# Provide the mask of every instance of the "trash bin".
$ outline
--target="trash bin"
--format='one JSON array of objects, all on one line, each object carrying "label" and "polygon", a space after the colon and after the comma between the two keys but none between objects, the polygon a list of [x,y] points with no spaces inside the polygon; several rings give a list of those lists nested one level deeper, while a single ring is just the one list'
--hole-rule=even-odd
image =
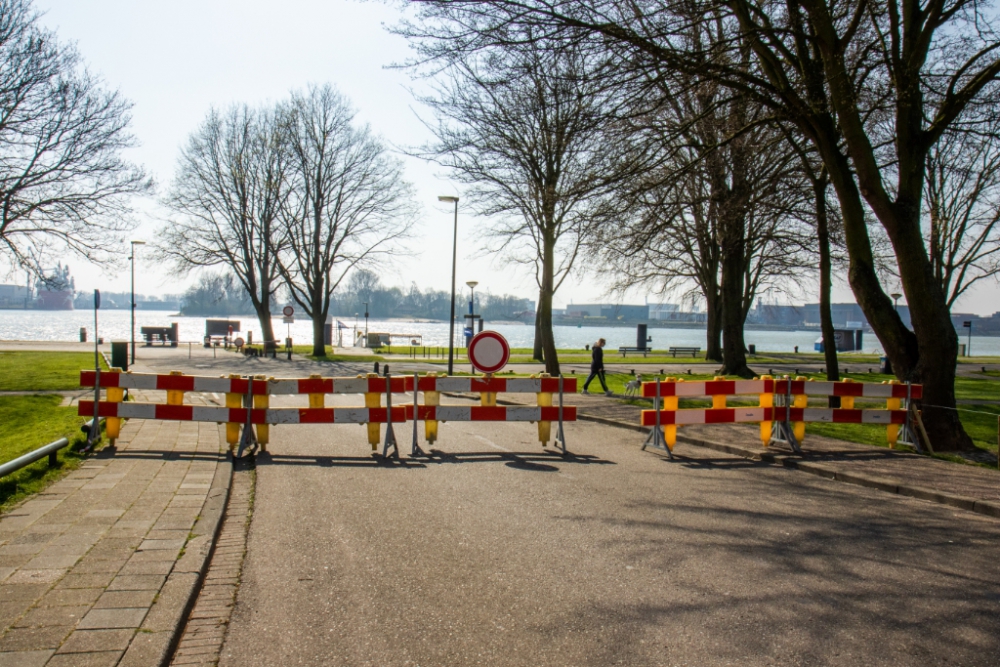
[{"label": "trash bin", "polygon": [[756,348],[755,344],[749,344],[748,347],[748,354],[754,356],[756,353]]},{"label": "trash bin", "polygon": [[892,370],[891,363],[887,356],[881,356],[880,359],[880,366],[879,366],[881,374],[892,374]]},{"label": "trash bin", "polygon": [[79,330],[79,339],[81,343],[83,343],[87,342],[87,331],[85,327],[81,327]]},{"label": "trash bin", "polygon": [[111,366],[126,371],[128,370],[129,354],[129,341],[111,341]]},{"label": "trash bin", "polygon": [[966,354],[967,350],[967,346],[966,343],[959,343],[958,346],[958,357],[963,357],[967,356]]}]

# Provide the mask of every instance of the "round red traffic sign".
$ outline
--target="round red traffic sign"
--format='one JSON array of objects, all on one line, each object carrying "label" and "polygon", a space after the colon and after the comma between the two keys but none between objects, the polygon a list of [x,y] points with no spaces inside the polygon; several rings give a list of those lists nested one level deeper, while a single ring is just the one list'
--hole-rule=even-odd
[{"label": "round red traffic sign", "polygon": [[510,356],[510,348],[508,343],[502,335],[494,331],[482,331],[472,338],[468,350],[468,355],[471,363],[475,369],[485,373],[496,373],[506,365]]},{"label": "round red traffic sign", "polygon": [[293,316],[294,312],[294,308],[293,307],[289,305],[290,306],[285,306],[283,309],[283,313],[285,317],[289,317]]}]

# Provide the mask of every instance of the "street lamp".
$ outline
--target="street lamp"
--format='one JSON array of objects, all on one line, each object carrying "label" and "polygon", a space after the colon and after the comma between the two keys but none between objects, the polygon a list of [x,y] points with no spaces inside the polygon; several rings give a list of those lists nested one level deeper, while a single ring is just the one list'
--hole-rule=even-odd
[{"label": "street lamp", "polygon": [[475,335],[475,326],[476,322],[474,300],[474,288],[478,285],[478,281],[467,281],[466,283],[470,288],[470,302],[469,325],[473,335]]},{"label": "street lamp", "polygon": [[451,289],[451,308],[450,317],[449,340],[448,374],[452,376],[454,365],[454,340],[455,306],[456,290],[455,286],[456,276],[457,252],[457,218],[459,198],[454,196],[438,196],[439,201],[454,203],[453,259]]},{"label": "street lamp", "polygon": [[134,365],[135,361],[135,311],[136,307],[135,294],[135,262],[136,246],[145,244],[145,242],[140,240],[131,240],[131,254],[130,258],[131,264],[131,352],[131,359],[130,364]]},{"label": "street lamp", "polygon": [[369,316],[368,307],[368,302],[364,302],[365,310],[364,316],[366,321],[365,328],[365,337],[364,341],[365,347],[368,347],[368,320]]},{"label": "street lamp", "polygon": [[898,301],[902,296],[902,294],[897,292],[898,293],[894,293],[890,294],[894,301],[894,309],[898,314]]}]

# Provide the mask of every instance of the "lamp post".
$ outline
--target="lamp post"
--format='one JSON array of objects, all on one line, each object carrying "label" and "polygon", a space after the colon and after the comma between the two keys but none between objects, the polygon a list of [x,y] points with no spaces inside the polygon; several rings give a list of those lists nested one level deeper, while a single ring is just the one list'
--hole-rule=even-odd
[{"label": "lamp post", "polygon": [[470,302],[469,325],[472,335],[475,336],[476,320],[474,301],[474,288],[478,285],[478,281],[467,281],[466,283],[470,288]]},{"label": "lamp post", "polygon": [[894,301],[894,309],[898,314],[898,301],[902,296],[902,294],[897,292],[898,293],[894,293],[890,294]]},{"label": "lamp post", "polygon": [[368,321],[369,315],[368,308],[368,304],[369,303],[365,302],[365,311],[364,315],[366,323],[365,326],[365,340],[364,338],[365,347],[368,347]]},{"label": "lamp post", "polygon": [[449,340],[448,374],[452,376],[454,367],[454,339],[455,307],[456,289],[455,285],[456,277],[457,251],[457,218],[459,197],[451,196],[438,196],[439,201],[454,203],[453,259],[451,289],[451,308],[450,317]]},{"label": "lamp post", "polygon": [[130,255],[131,267],[131,335],[130,348],[131,346],[130,364],[134,365],[135,361],[135,311],[136,307],[135,294],[135,262],[136,246],[145,244],[145,241],[133,240],[131,243],[131,257]]}]

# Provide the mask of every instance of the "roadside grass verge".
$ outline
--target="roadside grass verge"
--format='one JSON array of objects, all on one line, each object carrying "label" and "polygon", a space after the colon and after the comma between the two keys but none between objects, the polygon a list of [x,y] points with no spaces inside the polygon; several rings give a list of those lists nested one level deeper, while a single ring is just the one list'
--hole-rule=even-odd
[{"label": "roadside grass verge", "polygon": [[[79,374],[81,369],[94,369],[94,358],[93,353],[65,352],[4,351],[0,353],[0,391],[50,391],[79,389]],[[108,369],[102,355],[100,361],[102,369]]]},{"label": "roadside grass verge", "polygon": [[85,456],[78,451],[85,445],[85,437],[80,431],[80,427],[87,419],[78,416],[76,407],[61,407],[61,395],[24,395],[20,396],[0,396],[0,422],[4,427],[0,432],[0,463],[5,463],[62,437],[67,437],[71,444],[58,452],[58,464],[50,469],[47,456],[12,474],[0,479],[0,514],[31,494],[36,493],[66,473],[76,468]]}]

